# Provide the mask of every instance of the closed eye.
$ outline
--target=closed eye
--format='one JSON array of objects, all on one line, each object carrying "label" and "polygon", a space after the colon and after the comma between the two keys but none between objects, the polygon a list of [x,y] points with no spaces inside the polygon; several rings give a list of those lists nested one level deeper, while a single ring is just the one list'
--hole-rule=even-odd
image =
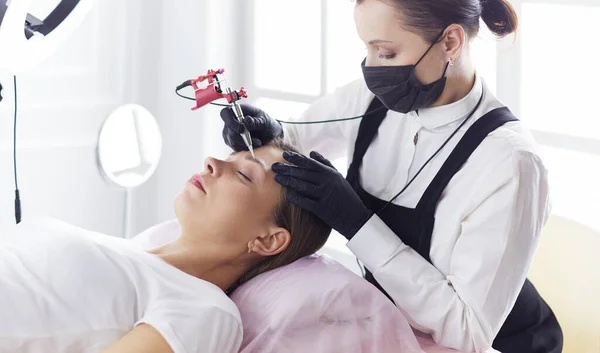
[{"label": "closed eye", "polygon": [[396,54],[383,54],[379,53],[378,56],[381,59],[391,60],[391,59],[395,58]]},{"label": "closed eye", "polygon": [[252,180],[246,175],[241,171],[238,171],[239,174],[245,179],[249,182],[252,183]]}]

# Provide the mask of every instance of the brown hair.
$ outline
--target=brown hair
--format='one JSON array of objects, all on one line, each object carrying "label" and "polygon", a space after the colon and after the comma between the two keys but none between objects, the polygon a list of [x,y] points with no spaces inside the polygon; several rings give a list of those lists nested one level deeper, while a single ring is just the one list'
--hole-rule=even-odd
[{"label": "brown hair", "polygon": [[[518,25],[518,17],[514,8],[508,0],[381,0],[400,10],[404,16],[403,21],[407,29],[419,34],[425,39],[433,43],[444,29],[452,24],[458,24],[462,26],[471,39],[479,33],[479,18],[483,20],[492,33],[501,38],[516,32]],[[357,0],[358,5],[365,0]]]},{"label": "brown hair", "polygon": [[[287,229],[290,234],[290,241],[287,248],[278,254],[264,259],[254,266],[241,276],[227,292],[230,294],[239,286],[253,278],[263,273],[289,264],[301,258],[315,253],[324,246],[330,234],[332,229],[314,214],[303,209],[287,201],[287,197],[288,189],[282,187],[282,192],[281,199],[273,215],[273,220],[277,226]],[[298,152],[296,148],[280,139],[276,139],[268,144],[283,151]]]}]

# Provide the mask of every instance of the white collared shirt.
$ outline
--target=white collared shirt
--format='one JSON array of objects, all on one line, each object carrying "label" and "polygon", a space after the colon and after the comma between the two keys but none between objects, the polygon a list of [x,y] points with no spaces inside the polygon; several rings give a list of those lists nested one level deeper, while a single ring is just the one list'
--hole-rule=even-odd
[{"label": "white collared shirt", "polygon": [[[433,265],[401,241],[378,216],[374,215],[346,245],[372,273],[416,329],[430,334],[438,344],[459,350],[480,352],[488,349],[513,306],[526,277],[538,240],[540,232],[550,213],[547,172],[538,155],[536,143],[520,122],[510,122],[490,134],[481,144],[444,190],[436,210],[430,255]],[[471,92],[461,100],[450,105],[424,109],[406,114],[389,111],[378,130],[378,134],[367,151],[360,169],[360,179],[364,190],[381,199],[388,200],[398,193],[474,108],[483,93],[483,100],[473,116],[394,203],[401,206],[414,208],[445,160],[470,126],[484,114],[503,105],[489,90],[481,79],[477,78]],[[286,126],[286,134],[305,154],[315,149],[332,161],[346,156],[351,163],[360,120],[327,124]],[[374,97],[361,78],[339,89],[333,94],[317,101],[297,121],[336,119],[362,115]]]}]

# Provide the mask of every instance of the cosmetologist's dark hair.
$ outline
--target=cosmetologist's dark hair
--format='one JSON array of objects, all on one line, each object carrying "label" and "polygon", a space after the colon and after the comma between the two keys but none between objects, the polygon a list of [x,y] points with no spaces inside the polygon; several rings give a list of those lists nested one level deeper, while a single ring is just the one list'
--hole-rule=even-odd
[{"label": "cosmetologist's dark hair", "polygon": [[[479,20],[482,19],[493,34],[500,38],[516,32],[518,25],[518,17],[514,8],[508,0],[380,0],[398,9],[403,15],[401,19],[407,30],[417,33],[430,42],[434,42],[442,31],[451,24],[457,24],[462,26],[471,39],[479,33]],[[365,0],[357,0],[358,6]]]}]

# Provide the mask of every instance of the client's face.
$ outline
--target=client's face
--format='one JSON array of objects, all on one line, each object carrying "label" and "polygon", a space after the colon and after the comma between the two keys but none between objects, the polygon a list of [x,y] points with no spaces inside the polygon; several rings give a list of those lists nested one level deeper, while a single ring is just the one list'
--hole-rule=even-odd
[{"label": "client's face", "polygon": [[205,170],[193,176],[185,186],[184,190],[175,200],[175,211],[184,231],[199,237],[209,237],[212,243],[237,251],[247,251],[249,242],[258,237],[265,237],[279,231],[273,220],[273,213],[281,199],[282,188],[274,179],[275,173],[271,171],[271,165],[276,162],[283,162],[282,151],[269,145],[255,150],[255,160],[248,151],[233,154],[224,161],[210,158],[205,161]]}]

